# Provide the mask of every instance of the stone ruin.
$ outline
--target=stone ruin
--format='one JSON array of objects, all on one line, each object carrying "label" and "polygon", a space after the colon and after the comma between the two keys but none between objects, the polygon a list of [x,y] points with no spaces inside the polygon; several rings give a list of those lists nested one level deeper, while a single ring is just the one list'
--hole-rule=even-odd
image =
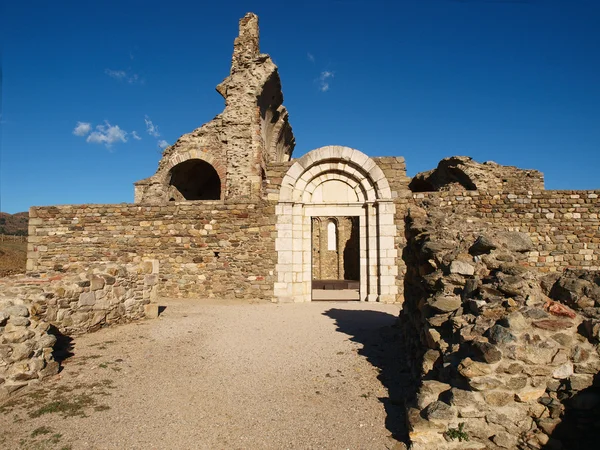
[{"label": "stone ruin", "polygon": [[403,305],[397,328],[414,381],[415,393],[406,399],[408,440],[413,449],[474,448],[571,448],[582,441],[582,428],[597,430],[600,404],[599,382],[600,278],[600,191],[545,191],[542,173],[458,156],[442,160],[436,169],[408,179],[403,157],[372,157],[350,147],[326,146],[292,159],[295,141],[283,99],[278,71],[269,56],[259,52],[258,17],[250,13],[240,20],[240,32],[235,41],[230,74],[216,89],[225,99],[225,110],[211,121],[180,139],[164,151],[155,175],[135,183],[135,203],[33,207],[30,211],[27,276],[7,278],[0,283],[0,399],[58,371],[58,365],[52,356],[56,333],[75,334],[157,315],[157,297],[258,299],[276,302],[304,302],[343,294],[359,301],[397,302]]}]

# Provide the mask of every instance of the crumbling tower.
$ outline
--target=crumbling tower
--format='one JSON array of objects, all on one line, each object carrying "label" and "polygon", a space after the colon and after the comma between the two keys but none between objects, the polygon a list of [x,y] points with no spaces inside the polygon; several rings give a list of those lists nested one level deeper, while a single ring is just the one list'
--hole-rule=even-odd
[{"label": "crumbling tower", "polygon": [[225,98],[225,110],[211,121],[191,133],[181,136],[175,144],[165,149],[157,171],[153,176],[135,183],[135,203],[161,204],[171,201],[208,200],[239,201],[246,199],[252,202],[261,198],[267,163],[287,161],[291,158],[295,141],[284,104],[278,69],[268,55],[259,52],[258,16],[249,12],[239,21],[239,36],[235,39],[230,74],[216,89]]}]

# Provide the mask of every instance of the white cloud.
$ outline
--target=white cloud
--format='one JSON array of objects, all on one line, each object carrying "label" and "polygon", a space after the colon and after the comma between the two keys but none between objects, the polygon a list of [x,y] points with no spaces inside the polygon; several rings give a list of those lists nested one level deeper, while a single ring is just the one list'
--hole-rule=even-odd
[{"label": "white cloud", "polygon": [[109,149],[114,143],[119,142],[127,142],[127,132],[123,130],[117,125],[111,125],[107,120],[104,125],[98,125],[95,130],[86,138],[86,142],[91,143],[103,144]]},{"label": "white cloud", "polygon": [[122,70],[117,70],[105,69],[105,74],[112,78],[116,79],[120,81],[125,81],[130,84],[136,83],[140,80],[139,75],[135,74],[130,74],[126,71]]},{"label": "white cloud", "polygon": [[133,138],[136,140],[140,140],[142,139],[138,134],[136,131],[132,131],[131,133]]},{"label": "white cloud", "polygon": [[156,125],[155,126],[146,114],[145,118],[146,130],[148,134],[154,137],[160,137],[160,134]]},{"label": "white cloud", "polygon": [[329,91],[331,79],[334,78],[334,73],[329,71],[322,71],[320,75],[318,80],[319,82],[319,89],[323,92]]},{"label": "white cloud", "polygon": [[158,147],[164,150],[165,148],[169,146],[168,142],[165,140],[159,140],[157,144],[158,144]]},{"label": "white cloud", "polygon": [[308,60],[314,63],[315,62],[315,58],[314,55],[313,55],[309,52],[308,51],[307,56]]},{"label": "white cloud", "polygon": [[77,136],[84,136],[88,134],[91,130],[91,123],[81,122],[78,121],[76,126],[73,131],[73,134]]}]

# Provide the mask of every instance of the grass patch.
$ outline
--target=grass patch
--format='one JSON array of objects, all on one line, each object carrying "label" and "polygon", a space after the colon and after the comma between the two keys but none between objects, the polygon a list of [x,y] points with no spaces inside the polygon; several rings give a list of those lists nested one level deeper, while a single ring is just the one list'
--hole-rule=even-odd
[{"label": "grass patch", "polygon": [[43,435],[50,434],[52,431],[52,429],[48,427],[42,426],[32,431],[31,436],[33,438],[38,436],[39,435]]},{"label": "grass patch", "polygon": [[59,398],[33,411],[29,412],[29,416],[32,418],[36,418],[46,414],[56,413],[60,414],[63,418],[76,416],[85,417],[85,408],[94,406],[96,402],[92,397],[86,394],[82,394],[71,400],[64,398]]}]

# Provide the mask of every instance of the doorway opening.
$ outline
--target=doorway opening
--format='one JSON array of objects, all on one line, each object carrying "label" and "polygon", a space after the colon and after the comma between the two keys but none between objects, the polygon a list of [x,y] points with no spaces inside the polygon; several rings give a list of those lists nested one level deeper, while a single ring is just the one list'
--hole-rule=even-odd
[{"label": "doorway opening", "polygon": [[319,216],[311,218],[311,237],[312,243],[311,247],[312,265],[312,301],[333,301],[338,300],[345,301],[360,300],[360,257],[359,216]]}]

